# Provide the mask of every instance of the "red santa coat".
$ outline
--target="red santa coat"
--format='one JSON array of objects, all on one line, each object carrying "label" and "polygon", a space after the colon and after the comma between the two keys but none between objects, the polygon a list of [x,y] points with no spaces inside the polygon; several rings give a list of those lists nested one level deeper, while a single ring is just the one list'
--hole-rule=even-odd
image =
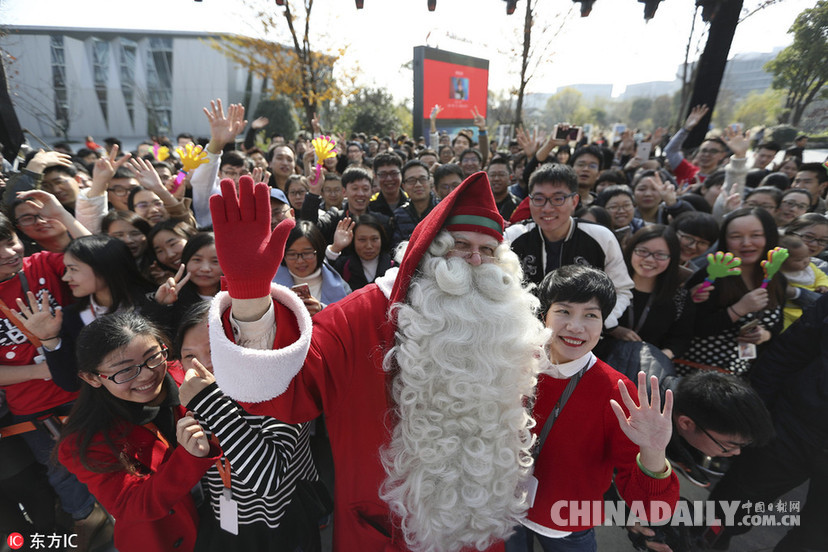
[{"label": "red santa coat", "polygon": [[[388,507],[377,495],[385,475],[378,452],[390,441],[393,420],[390,415],[389,381],[381,362],[393,339],[392,326],[386,325],[392,278],[384,277],[326,308],[314,317],[311,340],[309,315],[294,293],[280,286],[273,287],[277,332],[273,351],[253,351],[236,346],[231,342],[233,333],[228,322],[230,297],[222,293],[214,302],[211,311],[211,351],[219,385],[229,396],[247,396],[241,406],[253,414],[272,416],[288,423],[297,423],[314,419],[324,411],[334,459],[335,473],[334,549],[342,551],[407,551],[401,531],[394,526]],[[304,340],[309,344],[306,359],[291,349]],[[230,380],[218,379],[229,372],[235,375]],[[250,400],[257,394],[262,400]],[[491,550],[502,550],[501,544]]]},{"label": "red santa coat", "polygon": [[[46,411],[72,401],[77,397],[77,393],[65,391],[57,386],[53,381],[37,379],[1,387],[6,391],[6,400],[12,413],[19,415],[28,415]],[[39,301],[46,290],[51,296],[52,306],[65,305],[71,299],[66,292],[66,287],[61,278],[65,270],[62,253],[41,252],[24,258],[23,269],[29,288]],[[18,366],[33,364],[39,354],[36,348],[12,322],[0,312],[0,364]],[[11,309],[18,310],[16,299],[25,297],[20,274],[0,283],[0,297]]]},{"label": "red santa coat", "polygon": [[[59,461],[81,481],[115,519],[114,545],[121,552],[176,552],[193,550],[199,519],[190,491],[219,457],[219,451],[213,447],[206,458],[196,458],[179,445],[173,448],[153,430],[145,426],[133,425],[126,436],[114,441],[129,458],[139,461],[146,473],[132,474],[125,471],[98,473],[89,471],[81,464],[76,442],[72,439],[65,439],[58,448]],[[102,439],[93,439],[86,457],[93,463],[118,464],[119,459]],[[179,363],[170,363],[169,371],[179,385],[184,375]],[[176,420],[186,413],[186,409],[179,405],[176,409]]]}]

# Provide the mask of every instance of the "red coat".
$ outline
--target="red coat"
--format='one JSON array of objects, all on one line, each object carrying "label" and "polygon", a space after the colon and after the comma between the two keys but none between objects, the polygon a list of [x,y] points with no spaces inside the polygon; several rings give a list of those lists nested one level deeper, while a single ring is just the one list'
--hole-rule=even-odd
[{"label": "red coat", "polygon": [[[289,424],[312,420],[324,412],[334,460],[335,473],[334,548],[340,551],[407,551],[401,531],[395,527],[387,505],[377,494],[386,475],[380,461],[379,450],[390,441],[393,420],[389,420],[389,399],[387,377],[381,362],[393,336],[385,323],[389,301],[377,285],[371,284],[326,308],[313,318],[313,335],[304,365],[283,394],[263,402],[242,404],[252,414],[272,416]],[[274,348],[283,348],[295,342],[299,334],[294,314],[275,300],[277,333]],[[232,341],[232,331],[228,322],[229,311],[224,311],[225,338]],[[211,336],[214,367],[217,349],[227,345],[214,341]],[[238,366],[245,368],[244,360],[239,358]],[[491,550],[502,550],[501,544]],[[245,372],[237,372],[239,378]]]},{"label": "red coat", "polygon": [[[198,524],[198,516],[190,491],[218,458],[218,451],[213,449],[208,457],[196,458],[180,446],[172,448],[153,431],[145,426],[133,425],[126,437],[117,441],[123,454],[140,462],[146,469],[146,474],[132,474],[122,471],[103,473],[89,472],[80,462],[76,442],[71,439],[64,440],[59,447],[59,461],[81,481],[115,519],[114,545],[121,552],[176,552],[193,550]],[[118,463],[118,459],[102,439],[92,440],[87,456],[90,462]],[[179,363],[170,363],[169,370],[178,384],[184,379]],[[176,420],[184,415],[187,409],[179,405],[176,409]]]},{"label": "red coat", "polygon": [[[655,479],[645,475],[637,466],[636,458],[639,448],[624,434],[610,405],[610,399],[615,399],[626,411],[617,386],[618,379],[624,380],[631,396],[636,398],[637,390],[633,383],[600,359],[585,373],[559,415],[549,434],[535,465],[534,474],[539,483],[536,499],[528,514],[530,520],[543,526],[562,531],[583,531],[595,524],[556,525],[551,519],[552,506],[559,501],[595,501],[601,504],[603,513],[603,495],[613,481],[613,471],[617,469],[615,483],[621,496],[628,502],[641,501],[647,505],[654,500],[665,501],[673,508],[679,497],[679,483],[675,473],[664,479]],[[563,392],[569,380],[542,375],[539,380],[533,415],[537,423],[532,430],[537,436]],[[568,508],[560,512],[565,516],[569,515]]]}]

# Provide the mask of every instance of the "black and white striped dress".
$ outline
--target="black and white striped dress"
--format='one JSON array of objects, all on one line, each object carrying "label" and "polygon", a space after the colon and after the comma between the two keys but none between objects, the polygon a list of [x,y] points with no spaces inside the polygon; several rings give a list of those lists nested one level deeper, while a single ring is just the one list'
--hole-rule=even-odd
[{"label": "black and white striped dress", "polygon": [[[239,536],[235,536],[218,528],[219,503],[224,487],[219,471],[215,466],[207,471],[202,482],[213,513],[213,520],[201,519],[206,531],[199,530],[199,542],[203,535],[210,535],[209,548],[221,549],[231,542],[236,550],[240,545],[257,547],[250,549],[272,550],[289,549],[280,546],[299,537],[307,521],[307,529],[318,530],[317,519],[303,520],[302,505],[295,501],[297,486],[319,480],[312,458],[308,440],[309,424],[287,424],[273,418],[249,414],[225,394],[213,383],[195,396],[188,405],[204,428],[216,436],[224,454],[231,466],[232,496],[238,507]],[[278,547],[262,547],[263,541],[279,543]]]}]

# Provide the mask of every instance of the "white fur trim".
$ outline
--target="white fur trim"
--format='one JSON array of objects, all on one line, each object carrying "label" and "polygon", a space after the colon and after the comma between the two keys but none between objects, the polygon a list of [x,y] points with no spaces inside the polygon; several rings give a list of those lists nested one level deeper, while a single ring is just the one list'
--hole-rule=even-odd
[{"label": "white fur trim", "polygon": [[231,306],[231,298],[227,292],[221,292],[213,299],[209,314],[209,329],[212,359],[216,380],[220,388],[229,396],[241,402],[264,402],[284,393],[291,381],[303,366],[310,344],[312,332],[311,318],[305,306],[295,293],[282,285],[271,284],[271,297],[294,313],[300,333],[299,340],[281,349],[258,350],[239,346],[226,337],[221,318],[223,312]]},{"label": "white fur trim", "polygon": [[395,267],[388,269],[384,275],[375,279],[374,283],[378,286],[387,299],[389,299],[392,291],[395,280],[399,271],[399,267]]}]

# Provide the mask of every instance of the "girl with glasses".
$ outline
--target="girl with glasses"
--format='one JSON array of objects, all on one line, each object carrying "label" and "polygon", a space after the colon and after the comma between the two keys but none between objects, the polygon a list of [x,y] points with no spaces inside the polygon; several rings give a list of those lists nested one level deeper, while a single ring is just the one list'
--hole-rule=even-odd
[{"label": "girl with glasses", "polygon": [[686,289],[680,287],[679,276],[680,248],[678,239],[673,229],[663,225],[651,225],[638,230],[631,238],[624,255],[628,271],[634,282],[633,299],[630,305],[619,319],[619,325],[609,333],[615,338],[624,341],[644,341],[657,346],[670,359],[683,354],[688,348],[693,335],[694,306]]},{"label": "girl with glasses", "polygon": [[126,311],[96,319],[81,332],[76,345],[79,375],[83,382],[80,394],[61,433],[57,451],[58,460],[77,476],[115,519],[114,544],[120,552],[194,550],[199,517],[191,492],[208,469],[220,459],[220,448],[211,442],[194,417],[180,404],[178,386],[185,378],[179,362],[167,360],[166,339],[154,325],[134,312]]},{"label": "girl with glasses", "polygon": [[357,290],[373,282],[379,277],[383,276],[388,269],[397,265],[391,257],[391,245],[384,228],[377,218],[369,214],[365,214],[352,221],[348,216],[338,223],[334,238],[334,243],[326,248],[326,257],[347,283],[352,290]]},{"label": "girl with glasses", "polygon": [[347,283],[341,277],[325,260],[326,243],[321,231],[309,221],[299,221],[291,231],[286,242],[284,258],[272,282],[294,289],[303,301],[312,316],[319,312],[327,305],[345,297],[351,290]]}]

